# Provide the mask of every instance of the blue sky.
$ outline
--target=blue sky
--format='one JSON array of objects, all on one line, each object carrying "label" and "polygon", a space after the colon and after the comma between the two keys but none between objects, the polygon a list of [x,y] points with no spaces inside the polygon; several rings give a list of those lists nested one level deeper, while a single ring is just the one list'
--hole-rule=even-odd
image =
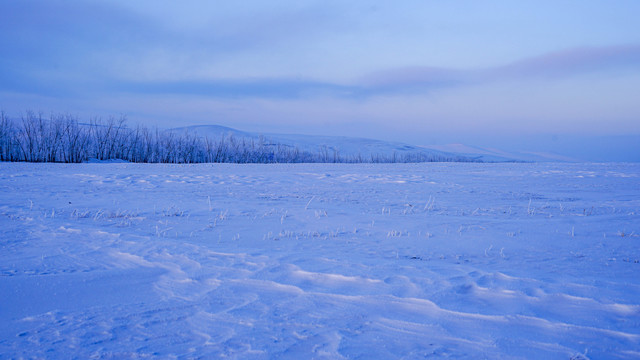
[{"label": "blue sky", "polygon": [[490,1],[474,0],[452,1],[245,1],[5,0],[0,3],[0,108],[14,116],[26,110],[61,111],[84,116],[126,114],[131,121],[166,127],[202,124],[218,124],[254,131],[357,135],[422,144],[458,141],[480,142],[490,138],[554,135],[589,136],[640,135],[640,1]]}]

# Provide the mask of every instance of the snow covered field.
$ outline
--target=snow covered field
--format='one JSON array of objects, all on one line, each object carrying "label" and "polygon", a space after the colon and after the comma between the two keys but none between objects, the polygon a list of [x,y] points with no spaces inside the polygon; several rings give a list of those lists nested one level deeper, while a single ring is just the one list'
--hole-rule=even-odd
[{"label": "snow covered field", "polygon": [[0,163],[0,358],[317,358],[409,359],[432,358],[638,359],[640,354],[640,164],[317,164],[269,165],[46,164]]}]

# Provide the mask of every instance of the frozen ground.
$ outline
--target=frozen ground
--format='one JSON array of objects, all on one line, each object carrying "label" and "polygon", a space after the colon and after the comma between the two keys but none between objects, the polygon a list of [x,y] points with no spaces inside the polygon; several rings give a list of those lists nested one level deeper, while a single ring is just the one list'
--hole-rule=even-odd
[{"label": "frozen ground", "polygon": [[319,358],[406,359],[427,358],[638,359],[640,353],[640,164],[520,164],[248,165],[24,164],[0,163],[0,358]]}]

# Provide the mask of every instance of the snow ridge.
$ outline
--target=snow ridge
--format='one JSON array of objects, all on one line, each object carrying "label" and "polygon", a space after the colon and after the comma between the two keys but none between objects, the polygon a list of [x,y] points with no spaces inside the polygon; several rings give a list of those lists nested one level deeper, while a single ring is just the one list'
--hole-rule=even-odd
[{"label": "snow ridge", "polygon": [[637,247],[640,206],[640,166],[633,164],[292,164],[270,165],[50,164],[0,163],[0,303],[0,358],[290,358],[495,358],[634,359],[640,347],[640,254]]}]

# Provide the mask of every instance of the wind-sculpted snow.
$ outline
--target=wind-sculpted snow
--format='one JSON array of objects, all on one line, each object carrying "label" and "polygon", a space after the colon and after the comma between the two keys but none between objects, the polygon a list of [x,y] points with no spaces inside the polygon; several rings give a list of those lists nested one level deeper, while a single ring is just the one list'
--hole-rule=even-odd
[{"label": "wind-sculpted snow", "polygon": [[38,164],[0,163],[0,358],[235,358],[239,359],[462,358],[632,359],[640,357],[640,168],[634,164],[314,164],[276,165]]}]

